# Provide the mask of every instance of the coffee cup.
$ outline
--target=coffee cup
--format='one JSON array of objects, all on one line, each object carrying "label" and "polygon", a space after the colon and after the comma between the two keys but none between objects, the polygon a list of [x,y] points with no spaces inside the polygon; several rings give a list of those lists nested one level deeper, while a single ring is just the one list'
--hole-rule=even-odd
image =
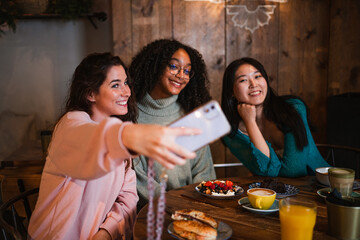
[{"label": "coffee cup", "polygon": [[248,198],[250,203],[254,208],[259,209],[266,210],[270,208],[274,202],[276,197],[276,192],[270,189],[262,188],[251,188],[253,189],[248,189],[247,192]]},{"label": "coffee cup", "polygon": [[355,172],[353,169],[345,168],[330,168],[328,171],[329,179],[331,188],[333,189],[337,189],[342,195],[342,197],[349,197],[353,191],[353,184],[355,176]]}]

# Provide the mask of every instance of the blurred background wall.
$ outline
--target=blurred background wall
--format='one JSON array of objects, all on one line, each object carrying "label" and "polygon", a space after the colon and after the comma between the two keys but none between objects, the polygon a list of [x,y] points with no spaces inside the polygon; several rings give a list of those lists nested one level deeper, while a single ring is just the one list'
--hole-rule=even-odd
[{"label": "blurred background wall", "polygon": [[0,111],[9,110],[21,114],[36,114],[35,119],[37,130],[50,129],[61,113],[72,74],[75,68],[86,55],[92,52],[112,51],[111,1],[96,0],[94,10],[107,12],[108,20],[104,22],[94,20],[97,30],[86,17],[73,21],[68,21],[58,18],[43,18],[17,19],[16,32],[6,31],[6,34],[0,37]]}]

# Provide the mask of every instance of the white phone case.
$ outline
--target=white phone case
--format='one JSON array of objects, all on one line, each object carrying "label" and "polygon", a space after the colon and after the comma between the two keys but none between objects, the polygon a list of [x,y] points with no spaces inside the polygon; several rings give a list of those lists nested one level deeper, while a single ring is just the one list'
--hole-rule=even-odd
[{"label": "white phone case", "polygon": [[198,135],[194,135],[178,136],[175,141],[180,145],[191,151],[195,151],[208,144],[229,133],[231,129],[230,125],[217,101],[212,100],[197,108],[191,112],[179,119],[169,124],[170,127],[184,127],[197,128],[202,130],[202,133]]}]

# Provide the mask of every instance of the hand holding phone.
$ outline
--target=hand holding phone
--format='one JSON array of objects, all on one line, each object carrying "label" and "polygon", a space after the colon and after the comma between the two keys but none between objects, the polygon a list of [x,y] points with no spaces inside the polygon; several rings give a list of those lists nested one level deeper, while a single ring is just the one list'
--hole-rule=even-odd
[{"label": "hand holding phone", "polygon": [[208,144],[229,133],[231,129],[230,125],[223,112],[218,102],[214,100],[212,100],[207,103],[195,109],[191,112],[179,119],[169,124],[170,127],[185,127],[196,128],[201,129],[202,133],[198,135],[190,135],[178,136],[175,142],[182,146],[191,151],[195,151]]}]

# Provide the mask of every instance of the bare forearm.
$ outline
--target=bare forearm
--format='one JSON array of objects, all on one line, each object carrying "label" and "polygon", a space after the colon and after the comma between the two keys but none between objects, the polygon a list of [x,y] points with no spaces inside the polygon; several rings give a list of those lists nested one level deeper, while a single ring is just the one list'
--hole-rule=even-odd
[{"label": "bare forearm", "polygon": [[255,121],[251,121],[249,122],[245,122],[245,124],[249,137],[251,141],[257,149],[259,149],[262,153],[268,157],[270,157],[270,151],[268,146],[258,126]]}]

